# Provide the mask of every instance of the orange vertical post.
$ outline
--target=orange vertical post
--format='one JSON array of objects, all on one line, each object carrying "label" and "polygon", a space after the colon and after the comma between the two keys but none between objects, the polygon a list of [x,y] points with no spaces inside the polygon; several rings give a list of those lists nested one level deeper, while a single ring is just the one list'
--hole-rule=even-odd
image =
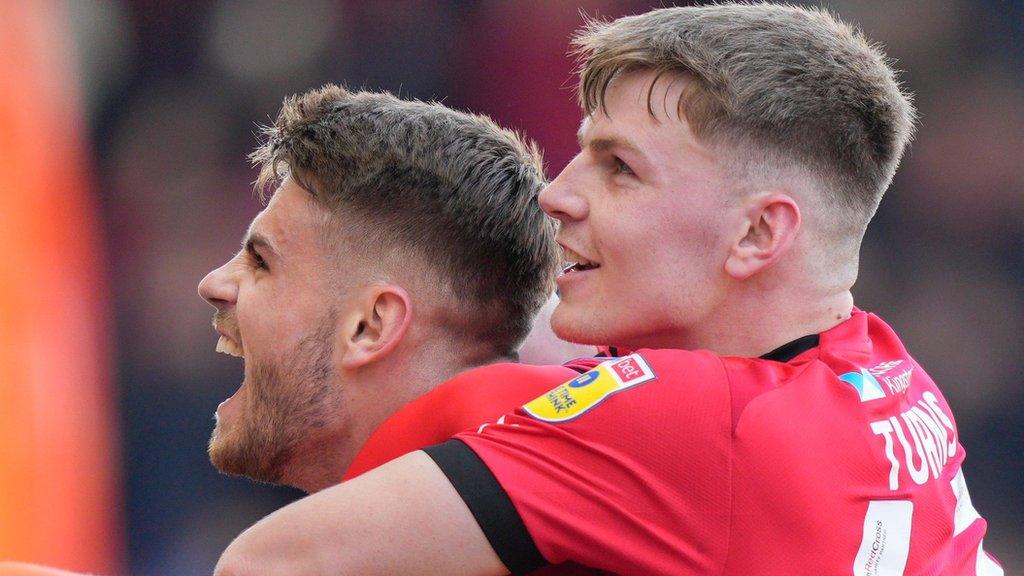
[{"label": "orange vertical post", "polygon": [[32,0],[5,3],[0,23],[0,559],[22,560],[101,574],[118,574],[121,570],[120,498],[117,492],[118,453],[114,422],[102,251],[84,147],[84,132],[70,43],[58,2]]}]

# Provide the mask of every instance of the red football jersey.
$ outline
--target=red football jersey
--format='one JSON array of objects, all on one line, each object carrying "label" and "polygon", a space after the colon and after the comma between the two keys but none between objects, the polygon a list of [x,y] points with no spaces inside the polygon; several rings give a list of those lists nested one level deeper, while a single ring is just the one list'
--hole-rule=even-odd
[{"label": "red football jersey", "polygon": [[486,534],[496,515],[515,516],[524,526],[523,534],[490,541],[510,569],[523,572],[543,563],[575,562],[619,574],[848,574],[877,576],[907,574],[1002,574],[1002,569],[981,547],[987,525],[971,504],[960,466],[964,458],[951,410],[932,380],[910,356],[892,330],[875,316],[856,310],[850,319],[822,334],[803,337],[761,358],[722,357],[706,351],[644,350],[606,362],[537,398],[495,423],[427,449],[474,512]]},{"label": "red football jersey", "polygon": [[342,480],[348,480],[402,455],[445,440],[462,431],[477,428],[482,424],[494,420],[518,406],[588,369],[590,365],[578,364],[582,369],[574,369],[572,363],[562,366],[540,366],[510,363],[499,363],[467,370],[399,409],[376,429],[354,458]]},{"label": "red football jersey", "polygon": [[[346,481],[402,455],[445,440],[462,431],[475,429],[560,384],[598,365],[605,358],[581,358],[567,363],[563,366],[540,366],[510,363],[488,365],[463,372],[401,408],[377,428],[356,456],[343,477]],[[571,563],[556,564],[531,572],[532,576],[574,576],[593,575],[599,572]]]}]

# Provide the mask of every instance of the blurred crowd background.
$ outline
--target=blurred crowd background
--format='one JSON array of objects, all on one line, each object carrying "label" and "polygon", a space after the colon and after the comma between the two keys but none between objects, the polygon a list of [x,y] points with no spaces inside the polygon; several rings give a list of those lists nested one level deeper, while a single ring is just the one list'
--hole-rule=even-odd
[{"label": "blurred crowd background", "polygon": [[[143,575],[208,574],[220,552],[241,529],[300,494],[216,474],[204,452],[217,404],[234,392],[241,380],[241,362],[215,352],[210,307],[195,294],[199,279],[232,255],[260,204],[251,191],[255,173],[245,158],[256,143],[257,124],[271,122],[283,97],[330,82],[392,92],[487,114],[535,139],[544,150],[549,175],[555,175],[576,152],[575,133],[579,120],[567,40],[586,15],[612,17],[648,10],[653,1],[259,0],[68,0],[63,3],[83,105],[91,172],[99,208],[112,322],[115,402],[119,423],[125,572]],[[991,524],[984,548],[1001,558],[1011,574],[1024,565],[1024,242],[1024,2],[1018,0],[838,0],[823,3],[846,19],[857,23],[895,59],[921,113],[920,130],[871,228],[863,251],[862,275],[854,291],[857,304],[886,318],[944,390],[956,414],[968,456],[964,469],[975,505]]]}]

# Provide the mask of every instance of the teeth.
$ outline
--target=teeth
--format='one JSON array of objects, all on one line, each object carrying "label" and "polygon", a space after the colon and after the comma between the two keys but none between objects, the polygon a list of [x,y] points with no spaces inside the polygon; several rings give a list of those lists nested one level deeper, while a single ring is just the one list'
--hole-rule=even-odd
[{"label": "teeth", "polygon": [[594,263],[571,250],[567,248],[563,248],[563,260],[565,263],[563,270],[568,271],[572,269],[585,269],[596,266]]},{"label": "teeth", "polygon": [[220,336],[216,346],[216,351],[222,353],[237,357],[244,357],[244,351],[242,347],[236,344],[231,340],[224,336]]}]

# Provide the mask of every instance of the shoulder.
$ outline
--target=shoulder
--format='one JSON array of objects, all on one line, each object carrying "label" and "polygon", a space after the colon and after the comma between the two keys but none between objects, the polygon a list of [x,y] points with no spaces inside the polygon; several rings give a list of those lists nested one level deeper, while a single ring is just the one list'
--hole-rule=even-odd
[{"label": "shoulder", "polygon": [[729,384],[721,359],[712,353],[677,350],[659,350],[641,349],[622,357],[606,359],[590,369],[549,390],[522,406],[519,415],[542,425],[556,425],[574,433],[587,434],[586,430],[619,433],[629,430],[639,438],[646,430],[654,432],[659,428],[651,423],[658,420],[692,426],[722,421],[714,416],[726,417],[729,410]]},{"label": "shoulder", "polygon": [[687,396],[700,395],[710,400],[717,396],[728,394],[729,378],[723,358],[709,351],[693,351],[670,349],[640,349],[622,357],[609,359],[603,365],[608,372],[624,385],[630,385],[638,381],[652,383],[647,393],[672,396],[682,395]]},{"label": "shoulder", "polygon": [[535,366],[507,363],[501,363],[474,368],[461,373],[399,409],[381,424],[365,442],[346,473],[345,478],[349,479],[400,455],[444,440],[464,430],[477,428],[482,424],[493,420],[578,374],[575,370],[559,366]]},{"label": "shoulder", "polygon": [[[721,360],[712,353],[671,350],[639,350],[626,356],[606,359],[596,367],[561,384],[487,426],[457,435],[454,442],[427,450],[463,496],[471,501],[482,486],[498,486],[490,500],[509,500],[509,516],[521,519],[542,556],[551,563],[573,561],[618,573],[664,573],[686,546],[652,549],[651,543],[671,533],[670,540],[685,539],[698,533],[704,542],[714,537],[714,548],[724,550],[724,523],[709,529],[710,518],[722,518],[721,511],[728,508],[731,448],[729,390]],[[711,561],[704,554],[693,565]],[[510,547],[492,540],[496,550]]]},{"label": "shoulder", "polygon": [[716,354],[705,350],[694,351],[671,349],[640,349],[625,358],[636,356],[643,359],[656,371],[660,378],[664,378],[676,382],[684,382],[692,384],[705,383],[712,381],[721,382],[726,379],[725,367],[723,363],[723,358]]}]

